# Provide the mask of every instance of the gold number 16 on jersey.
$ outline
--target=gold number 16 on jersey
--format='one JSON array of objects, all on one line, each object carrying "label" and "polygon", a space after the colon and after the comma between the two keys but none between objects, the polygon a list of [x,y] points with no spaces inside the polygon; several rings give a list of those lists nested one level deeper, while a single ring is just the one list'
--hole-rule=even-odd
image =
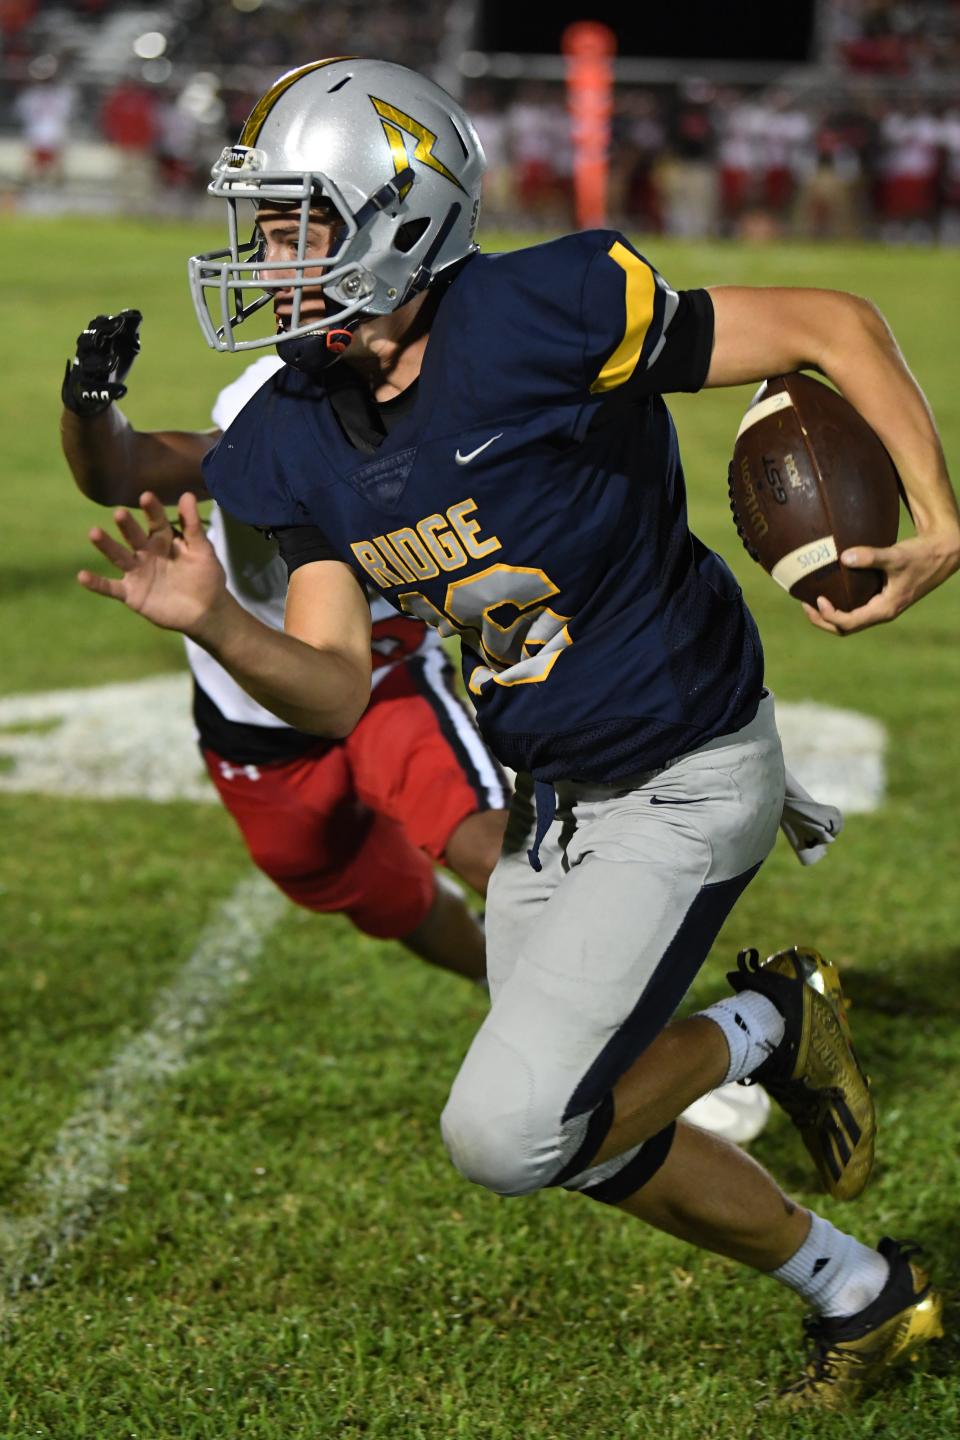
[{"label": "gold number 16 on jersey", "polygon": [[478,664],[469,676],[469,689],[476,695],[487,680],[504,685],[543,682],[561,654],[572,642],[567,628],[570,617],[559,614],[545,603],[560,592],[542,569],[497,563],[467,578],[448,584],[442,612],[419,591],[405,592],[398,597],[399,608],[436,628],[442,636],[459,635],[467,647],[488,663]]}]

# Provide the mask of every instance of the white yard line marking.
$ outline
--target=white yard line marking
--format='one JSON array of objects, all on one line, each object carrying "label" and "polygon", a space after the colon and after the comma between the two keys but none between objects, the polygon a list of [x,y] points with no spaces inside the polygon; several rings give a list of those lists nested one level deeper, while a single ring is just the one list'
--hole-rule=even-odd
[{"label": "white yard line marking", "polygon": [[800,783],[819,801],[835,805],[846,815],[873,813],[884,804],[886,795],[886,762],[887,734],[885,726],[875,718],[855,711],[826,706],[810,701],[776,703],[776,717],[788,766]]},{"label": "white yard line marking", "polygon": [[[183,673],[109,686],[0,698],[0,792],[33,793],[106,799],[130,797],[161,802],[185,800],[213,803],[218,799],[198,756],[190,714],[190,679]],[[790,768],[805,787],[820,801],[837,805],[846,813],[867,813],[884,803],[886,730],[880,722],[858,712],[803,702],[777,702],[777,718]],[[459,710],[450,712],[457,724],[467,724]]]},{"label": "white yard line marking", "polygon": [[196,1042],[217,1018],[232,991],[246,980],[261,955],[266,940],[288,903],[266,878],[256,873],[240,882],[199,936],[196,947],[175,980],[158,996],[151,1024],[123,1048],[93,1082],[81,1103],[61,1128],[50,1149],[26,1182],[26,1192],[35,1202],[34,1212],[19,1218],[0,1217],[0,1327],[12,1318],[17,1293],[43,1284],[51,1274],[63,1249],[79,1238],[95,1221],[98,1202],[106,1195],[123,1189],[116,1178],[119,1165],[150,1120],[153,1092],[183,1069]]},{"label": "white yard line marking", "polygon": [[109,799],[130,797],[159,802],[186,800],[214,803],[217,799],[198,752],[191,715],[191,686],[189,676],[183,672],[131,682],[0,698],[0,791]]}]

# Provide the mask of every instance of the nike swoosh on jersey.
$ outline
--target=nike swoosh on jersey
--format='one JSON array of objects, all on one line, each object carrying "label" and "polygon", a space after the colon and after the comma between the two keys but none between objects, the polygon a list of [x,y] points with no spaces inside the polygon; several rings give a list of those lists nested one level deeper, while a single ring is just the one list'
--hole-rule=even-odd
[{"label": "nike swoosh on jersey", "polygon": [[500,432],[464,456],[458,448],[455,454],[455,460],[457,464],[462,465],[468,464],[471,461],[497,439],[502,438],[503,432]]}]

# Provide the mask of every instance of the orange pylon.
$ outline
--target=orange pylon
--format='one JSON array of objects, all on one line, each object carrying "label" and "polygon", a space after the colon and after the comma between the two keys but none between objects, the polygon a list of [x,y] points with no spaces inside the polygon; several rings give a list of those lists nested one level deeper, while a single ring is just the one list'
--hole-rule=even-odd
[{"label": "orange pylon", "polygon": [[616,37],[610,28],[598,22],[580,20],[565,28],[561,43],[566,60],[567,100],[571,119],[576,220],[580,229],[603,227],[607,221],[607,190],[611,121],[613,105],[613,58],[616,52]]}]

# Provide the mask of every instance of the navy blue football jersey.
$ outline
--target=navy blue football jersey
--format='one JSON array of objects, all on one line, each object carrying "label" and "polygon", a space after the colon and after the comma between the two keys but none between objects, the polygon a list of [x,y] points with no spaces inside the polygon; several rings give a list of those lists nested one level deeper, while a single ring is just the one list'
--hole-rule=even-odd
[{"label": "navy blue football jersey", "polygon": [[252,399],[205,462],[206,483],[220,504],[240,519],[268,529],[318,526],[333,552],[397,607],[461,639],[464,676],[483,734],[500,760],[545,782],[565,778],[607,782],[657,766],[751,720],[762,690],[762,656],[757,632],[731,571],[688,528],[683,474],[675,429],[659,389],[700,388],[709,362],[713,310],[704,291],[679,297],[619,233],[596,230],[507,254],[475,256],[456,276],[435,312],[414,401],[371,456],[350,445],[321,380],[282,370]]}]

